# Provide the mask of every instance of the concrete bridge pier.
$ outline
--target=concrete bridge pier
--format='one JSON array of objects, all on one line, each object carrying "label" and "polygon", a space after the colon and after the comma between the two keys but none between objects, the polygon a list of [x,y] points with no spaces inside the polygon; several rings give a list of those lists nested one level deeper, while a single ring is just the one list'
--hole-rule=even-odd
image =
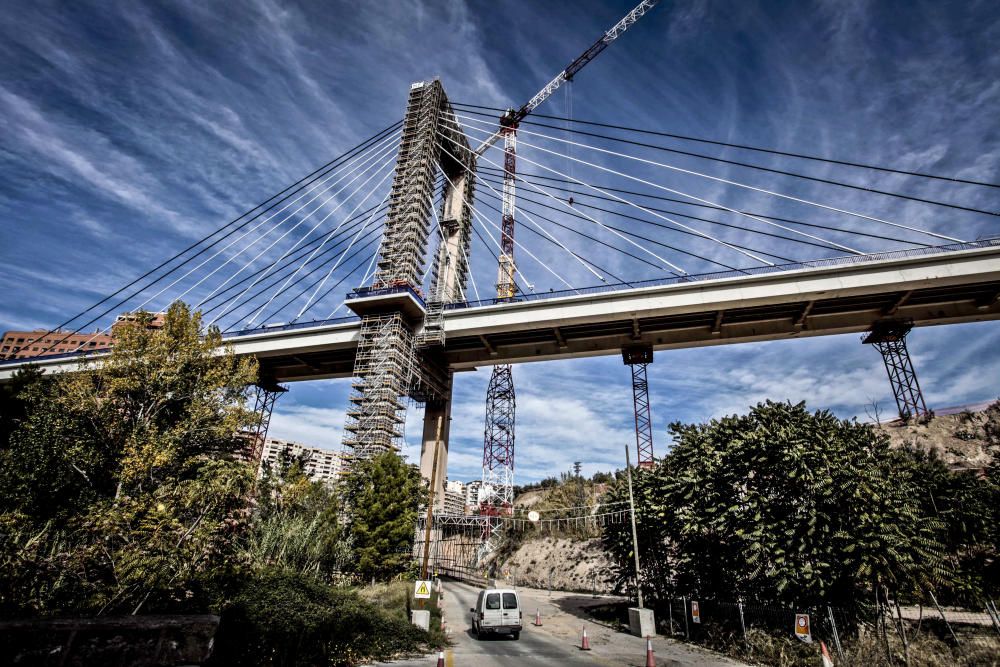
[{"label": "concrete bridge pier", "polygon": [[[442,398],[428,400],[425,405],[420,463],[420,472],[422,477],[429,485],[434,479],[434,511],[439,512],[443,510],[446,483],[452,396],[452,384],[449,378],[446,395]],[[436,474],[435,471],[435,449],[437,449],[436,459]]]}]

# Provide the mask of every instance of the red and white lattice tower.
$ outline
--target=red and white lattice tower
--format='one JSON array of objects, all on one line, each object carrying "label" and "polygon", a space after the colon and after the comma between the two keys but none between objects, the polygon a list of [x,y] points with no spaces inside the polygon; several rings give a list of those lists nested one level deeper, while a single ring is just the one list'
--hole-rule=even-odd
[{"label": "red and white lattice tower", "polygon": [[[512,514],[513,492],[516,399],[511,365],[494,366],[488,388],[484,440],[483,473],[483,487],[484,497],[481,503],[481,514],[489,516],[502,516]],[[502,214],[501,252],[498,259],[497,301],[512,300],[516,295],[514,248],[516,149],[516,122],[512,121],[512,110],[500,120],[505,148]],[[484,537],[491,536],[496,524],[489,521],[484,530]]]}]

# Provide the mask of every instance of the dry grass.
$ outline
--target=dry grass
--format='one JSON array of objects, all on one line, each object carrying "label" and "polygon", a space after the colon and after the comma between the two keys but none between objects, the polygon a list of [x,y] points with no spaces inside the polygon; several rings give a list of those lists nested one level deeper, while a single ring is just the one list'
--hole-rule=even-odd
[{"label": "dry grass", "polygon": [[[378,583],[357,588],[357,593],[364,599],[388,615],[403,619],[409,622],[409,610],[415,605],[412,595],[414,585],[412,581],[394,581],[386,583]],[[450,642],[446,635],[441,631],[441,613],[438,603],[438,592],[432,592],[432,598],[426,601],[426,608],[431,610],[430,633],[430,644],[435,647],[447,646]]]}]

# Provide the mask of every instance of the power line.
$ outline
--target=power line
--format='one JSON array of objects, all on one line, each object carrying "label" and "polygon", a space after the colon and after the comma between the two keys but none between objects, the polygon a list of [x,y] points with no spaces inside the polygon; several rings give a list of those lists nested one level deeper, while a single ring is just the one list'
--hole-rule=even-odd
[{"label": "power line", "polygon": [[[764,218],[781,222],[831,231],[924,247],[931,247],[930,244],[856,230],[845,230],[832,226],[747,211],[739,212],[757,218]],[[723,207],[654,194],[590,183],[584,185],[609,191],[679,204],[716,211],[729,212],[729,209]],[[554,185],[547,186],[575,196],[588,197],[617,203],[621,203],[613,198],[580,191]],[[527,174],[519,173],[518,178],[531,178],[566,184],[576,184],[576,181],[539,174]],[[677,212],[671,212],[677,215],[698,220],[703,219],[691,215]],[[490,167],[483,166],[478,169],[494,172],[501,171]],[[652,210],[671,213],[670,211],[648,207]]]},{"label": "power line", "polygon": [[[36,343],[46,336],[56,332],[144,280],[169,264],[245,218],[242,223],[151,282],[118,302],[113,306],[75,329],[69,334],[45,350],[50,350],[67,339],[71,335],[87,327],[158,282],[164,279],[226,238],[251,223],[265,213],[287,200],[298,192],[314,183],[373,145],[400,126],[403,121],[397,121],[369,138],[361,142],[294,183],[268,198],[204,237],[193,243],[174,255],[117,290],[25,345]],[[259,209],[258,213],[247,219],[249,215]]]},{"label": "power line", "polygon": [[[533,113],[531,117],[548,119],[619,130],[701,143],[807,160],[910,176],[956,183],[995,188],[1000,188],[1000,184],[906,170],[864,163],[820,157],[806,154],[707,139],[685,135],[629,127],[621,125],[567,118],[551,115]],[[491,110],[502,113],[507,110],[501,108],[452,102],[452,106]],[[535,121],[523,120],[521,124],[540,124]],[[492,117],[488,114],[480,114]]]},{"label": "power line", "polygon": [[542,123],[531,123],[531,124],[577,135],[583,135],[656,150],[707,160],[805,180],[830,185],[927,204],[986,215],[1000,215],[998,211],[987,211],[982,209],[931,199],[854,184],[827,178],[808,175],[781,169],[683,150],[580,130],[573,130]]}]

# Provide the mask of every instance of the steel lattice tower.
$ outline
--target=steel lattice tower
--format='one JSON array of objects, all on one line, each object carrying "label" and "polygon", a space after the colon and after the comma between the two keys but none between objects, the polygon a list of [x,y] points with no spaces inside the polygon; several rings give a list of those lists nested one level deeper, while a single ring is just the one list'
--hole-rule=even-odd
[{"label": "steel lattice tower", "polygon": [[487,491],[482,508],[482,514],[510,514],[513,502],[513,484],[516,400],[511,365],[494,366],[487,393],[486,420],[484,443],[483,470],[483,489]]},{"label": "steel lattice tower", "polygon": [[[506,364],[493,367],[487,395],[484,441],[483,470],[483,486],[486,496],[481,507],[481,513],[487,515],[504,515],[512,513],[514,462],[516,398],[511,365]],[[502,207],[501,250],[498,263],[497,301],[513,300],[517,292],[515,277],[516,267],[514,256],[516,145],[516,123],[504,122],[512,116],[509,112],[501,121],[504,143],[504,171]],[[486,537],[493,532],[492,523],[484,532]]]},{"label": "steel lattice tower", "polygon": [[287,392],[286,388],[272,381],[256,383],[254,393],[254,411],[260,414],[257,423],[249,433],[250,445],[247,455],[249,461],[259,462],[262,454],[264,445],[267,435],[275,401],[280,394]]},{"label": "steel lattice tower", "polygon": [[652,424],[648,388],[647,367],[653,360],[653,351],[651,345],[632,345],[622,349],[623,362],[631,368],[637,452],[637,465],[641,467],[649,467],[654,465]]},{"label": "steel lattice tower", "polygon": [[863,337],[862,343],[874,345],[881,353],[901,419],[919,418],[929,415],[917,378],[906,343],[906,337],[913,325],[912,320],[891,320],[876,323],[868,334]]}]

